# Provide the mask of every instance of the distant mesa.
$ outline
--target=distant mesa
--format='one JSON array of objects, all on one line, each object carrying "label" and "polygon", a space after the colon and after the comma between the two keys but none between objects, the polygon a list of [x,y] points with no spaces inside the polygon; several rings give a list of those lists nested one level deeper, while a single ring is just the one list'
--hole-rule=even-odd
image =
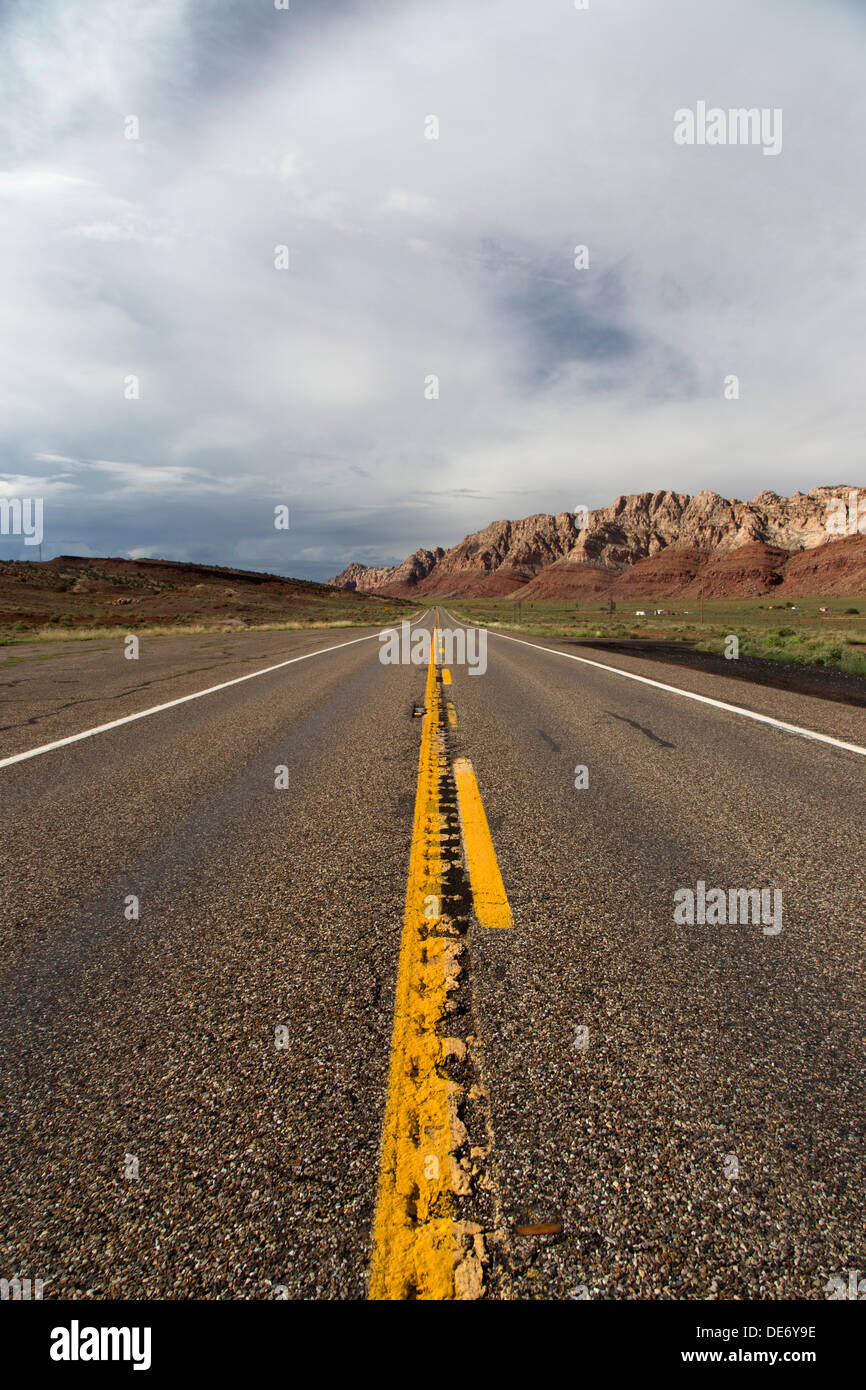
[{"label": "distant mesa", "polygon": [[[540,514],[516,521],[496,521],[447,550],[418,550],[399,565],[378,567],[352,563],[328,582],[334,587],[398,598],[453,598],[578,599],[600,594],[612,597],[694,597],[702,591],[707,598],[752,597],[772,592],[832,595],[866,594],[866,490],[847,484],[817,487],[787,498],[765,489],[750,502],[724,498],[709,490],[693,496],[666,491],[620,496],[610,507],[591,511],[583,529],[576,513]],[[860,500],[859,523],[841,528],[827,522],[854,493]]]}]

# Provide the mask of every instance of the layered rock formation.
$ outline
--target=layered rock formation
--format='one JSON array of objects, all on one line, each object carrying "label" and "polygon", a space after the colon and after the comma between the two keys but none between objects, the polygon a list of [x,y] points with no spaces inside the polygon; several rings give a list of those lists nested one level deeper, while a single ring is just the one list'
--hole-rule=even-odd
[{"label": "layered rock formation", "polygon": [[433,552],[420,549],[408,557],[399,566],[374,567],[353,562],[334,578],[328,581],[331,586],[362,592],[383,592],[390,586],[394,591],[401,586],[408,591],[414,591],[418,583],[428,575],[436,564],[446,553],[440,546]]},{"label": "layered rock formation", "polygon": [[[603,592],[624,597],[688,595],[702,588],[707,597],[760,595],[781,587],[790,592],[859,593],[866,589],[866,492],[843,483],[784,498],[771,491],[760,492],[750,503],[724,498],[708,490],[692,496],[667,491],[621,496],[610,507],[591,511],[585,528],[574,513],[538,514],[519,521],[497,521],[448,550],[419,550],[397,567],[367,567],[353,564],[329,582],[337,587],[354,588],[402,597],[492,597],[512,595],[520,599],[577,598]],[[850,505],[852,492],[859,497],[859,515],[852,509],[842,526],[859,534],[840,535],[839,509]]]}]

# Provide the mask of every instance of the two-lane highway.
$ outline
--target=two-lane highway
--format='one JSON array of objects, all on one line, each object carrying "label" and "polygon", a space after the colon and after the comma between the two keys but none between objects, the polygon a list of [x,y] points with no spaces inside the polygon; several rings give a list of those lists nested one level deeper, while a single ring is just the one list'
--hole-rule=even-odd
[{"label": "two-lane highway", "polygon": [[[430,730],[430,663],[383,664],[377,633],[333,632],[156,641],[132,664],[117,645],[0,665],[4,759],[110,723],[114,727],[0,768],[3,1107],[0,1146],[1,1273],[44,1278],[46,1296],[363,1298],[371,1289],[388,1096],[393,1087],[396,991],[412,881],[424,729]],[[461,1226],[462,1267],[453,1291],[464,1297],[821,1297],[828,1277],[866,1266],[864,1230],[864,757],[866,715],[855,709],[622,658],[575,663],[570,643],[524,643],[490,632],[484,675],[453,662],[437,682],[438,853],[461,938],[450,1056],[486,1134],[462,1136],[468,1191],[432,1212]],[[782,929],[675,921],[677,893],[710,888],[781,891]],[[457,784],[470,766],[513,924],[505,931],[479,923],[466,842],[473,816]],[[835,739],[822,743],[664,688],[675,685]],[[447,1164],[433,1124],[419,1155],[433,1182],[444,1182]]]}]

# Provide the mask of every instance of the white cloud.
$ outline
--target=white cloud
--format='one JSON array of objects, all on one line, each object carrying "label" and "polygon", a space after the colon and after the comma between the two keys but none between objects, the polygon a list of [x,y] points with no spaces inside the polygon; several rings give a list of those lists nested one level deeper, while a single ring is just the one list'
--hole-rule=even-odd
[{"label": "white cloud", "polygon": [[426,195],[399,189],[393,189],[388,192],[382,206],[384,212],[404,213],[417,218],[424,218],[435,220],[440,216],[434,200]]},{"label": "white cloud", "polygon": [[87,187],[90,181],[72,175],[50,170],[17,169],[0,171],[0,195],[42,194],[63,191],[73,187]]}]

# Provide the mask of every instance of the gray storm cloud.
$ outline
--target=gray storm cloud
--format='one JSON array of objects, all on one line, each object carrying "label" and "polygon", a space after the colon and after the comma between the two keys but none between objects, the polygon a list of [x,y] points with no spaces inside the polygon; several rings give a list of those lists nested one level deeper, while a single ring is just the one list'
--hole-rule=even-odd
[{"label": "gray storm cloud", "polygon": [[[43,497],[46,552],[158,554],[324,578],[352,558],[389,562],[422,545],[447,544],[494,518],[607,503],[618,492],[670,487],[750,496],[765,486],[784,492],[859,474],[864,410],[859,361],[864,293],[861,155],[866,114],[860,95],[866,43],[863,11],[846,3],[734,0],[618,0],[578,11],[563,0],[329,5],[293,0],[291,10],[177,0],[52,0],[3,8],[1,239],[6,315],[0,393],[0,497]],[[755,147],[678,146],[673,114],[696,105],[782,109],[785,145],[772,160]],[[276,504],[291,506],[291,530],[273,531]],[[739,376],[740,400],[724,400],[727,375]],[[4,536],[0,556],[33,555]],[[439,378],[438,400],[424,398],[429,376]],[[576,246],[587,246],[588,265],[575,267]]]}]

